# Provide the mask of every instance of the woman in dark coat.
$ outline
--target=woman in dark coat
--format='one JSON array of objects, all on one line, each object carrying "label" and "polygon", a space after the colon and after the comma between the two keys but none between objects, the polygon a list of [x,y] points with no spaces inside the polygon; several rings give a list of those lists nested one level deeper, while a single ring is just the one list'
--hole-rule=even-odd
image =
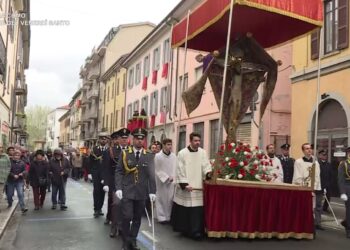
[{"label": "woman in dark coat", "polygon": [[45,153],[41,150],[37,150],[35,154],[35,158],[32,162],[29,172],[29,178],[30,186],[31,184],[33,190],[35,210],[39,210],[39,207],[42,208],[44,203],[46,192],[48,182],[49,172],[49,165],[45,158]]}]

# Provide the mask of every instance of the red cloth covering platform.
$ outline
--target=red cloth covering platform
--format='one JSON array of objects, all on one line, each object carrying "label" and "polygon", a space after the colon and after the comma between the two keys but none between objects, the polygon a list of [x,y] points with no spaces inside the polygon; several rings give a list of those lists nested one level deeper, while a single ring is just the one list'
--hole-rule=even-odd
[{"label": "red cloth covering platform", "polygon": [[224,181],[219,182],[218,180],[217,184],[212,184],[206,183],[204,187],[204,200],[206,229],[209,237],[218,238],[226,237],[235,238],[272,238],[285,239],[289,238],[302,239],[313,239],[314,235],[314,225],[312,195],[311,191],[301,187],[297,187],[290,185],[266,185],[258,183],[254,183],[245,185],[238,181],[237,185],[226,184],[222,185]]}]

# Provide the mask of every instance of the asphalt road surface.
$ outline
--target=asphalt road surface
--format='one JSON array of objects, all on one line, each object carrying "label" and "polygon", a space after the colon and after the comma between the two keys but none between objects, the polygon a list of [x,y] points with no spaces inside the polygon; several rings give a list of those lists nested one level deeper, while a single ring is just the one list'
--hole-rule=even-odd
[{"label": "asphalt road surface", "polygon": [[[118,237],[113,239],[109,237],[109,226],[104,225],[104,218],[101,217],[97,219],[93,218],[92,199],[92,185],[83,181],[77,182],[70,180],[67,185],[67,211],[51,210],[51,194],[49,192],[43,209],[39,211],[33,211],[32,193],[30,193],[28,205],[30,209],[26,215],[22,215],[18,209],[11,221],[5,233],[0,242],[0,249],[7,250],[103,250],[114,250],[121,249],[121,238]],[[202,241],[195,241],[186,238],[177,233],[173,232],[170,225],[161,225],[155,222],[155,228],[156,250],[227,250],[235,249],[244,250],[257,249],[261,250],[284,249],[289,249],[294,250],[299,249],[322,250],[335,249],[344,250],[350,248],[350,240],[345,237],[344,231],[341,227],[337,227],[335,223],[330,216],[324,217],[324,225],[328,228],[324,231],[318,231],[316,240],[218,240],[206,239]],[[139,246],[143,249],[152,249],[152,230],[149,226],[146,218],[144,218],[138,238]],[[338,217],[341,218],[344,214],[344,207],[339,200],[334,200],[333,206]]]}]

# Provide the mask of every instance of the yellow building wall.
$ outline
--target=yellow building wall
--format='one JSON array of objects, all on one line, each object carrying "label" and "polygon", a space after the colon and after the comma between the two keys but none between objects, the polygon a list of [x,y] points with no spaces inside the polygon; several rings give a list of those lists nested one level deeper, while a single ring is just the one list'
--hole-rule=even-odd
[{"label": "yellow building wall", "polygon": [[[105,120],[108,114],[108,124],[105,124],[104,128],[105,127],[109,133],[116,131],[122,128],[121,123],[122,116],[121,112],[125,102],[125,91],[123,91],[124,76],[126,73],[126,71],[123,67],[112,74],[106,82],[106,101],[104,110],[104,114]],[[118,82],[119,80],[119,95],[117,95]],[[113,121],[111,125],[111,114],[113,114]],[[109,89],[109,97],[107,97],[108,93],[108,87]],[[114,96],[112,94],[114,88]],[[113,89],[113,82],[115,86]],[[116,119],[116,115],[119,117]]]},{"label": "yellow building wall", "polygon": [[[311,80],[298,82],[292,84],[292,111],[291,142],[292,147],[291,152],[293,157],[298,158],[302,156],[301,145],[306,142],[310,142],[309,133],[311,129],[311,124],[316,106],[317,78]],[[350,69],[340,71],[326,75],[321,77],[320,94],[325,93],[340,97],[347,107],[350,105],[350,84],[347,82],[350,78]]]}]

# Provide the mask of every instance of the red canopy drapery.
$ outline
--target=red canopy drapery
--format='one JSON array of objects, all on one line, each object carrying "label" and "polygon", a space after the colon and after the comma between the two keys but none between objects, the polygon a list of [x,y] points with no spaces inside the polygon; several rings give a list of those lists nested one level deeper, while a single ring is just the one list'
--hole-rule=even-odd
[{"label": "red canopy drapery", "polygon": [[[323,15],[323,9],[322,0],[286,0],[282,1],[278,0],[235,0],[232,17],[233,16],[231,37],[234,38],[241,34],[250,32],[260,45],[266,48],[282,43],[309,32],[322,25]],[[188,29],[188,48],[205,51],[211,51],[219,49],[225,46],[228,26],[229,14],[231,0],[207,0],[200,6],[190,14]],[[187,17],[174,27],[172,37],[172,43],[173,47],[185,46],[186,38]]]}]

